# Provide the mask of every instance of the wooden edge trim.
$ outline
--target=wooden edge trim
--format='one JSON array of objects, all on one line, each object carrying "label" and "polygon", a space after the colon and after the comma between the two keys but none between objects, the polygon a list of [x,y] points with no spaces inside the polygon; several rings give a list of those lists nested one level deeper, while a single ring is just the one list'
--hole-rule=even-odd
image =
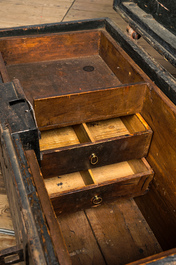
[{"label": "wooden edge trim", "polygon": [[[167,263],[167,259],[170,255],[171,256],[173,257],[173,261],[175,261],[175,258],[174,258],[176,254],[176,248],[169,250],[161,252],[161,253],[153,255],[143,259],[130,263],[127,264],[130,265],[141,265],[153,263],[152,264],[155,262],[160,261],[162,262],[159,264],[165,264],[166,261],[166,265],[167,264],[172,261],[170,260],[169,259]],[[164,263],[164,259],[166,259],[165,262]]]},{"label": "wooden edge trim", "polygon": [[9,82],[10,82],[10,79],[5,65],[3,57],[1,51],[0,53],[0,72],[2,79],[4,83]]},{"label": "wooden edge trim", "polygon": [[140,113],[136,113],[136,115],[137,117],[144,126],[146,129],[147,130],[152,132],[152,129],[150,127],[141,115]]},{"label": "wooden edge trim", "polygon": [[33,178],[40,200],[43,210],[45,216],[48,224],[51,236],[51,238],[53,242],[55,251],[57,255],[59,262],[62,265],[72,265],[71,260],[64,240],[62,234],[59,224],[50,200],[46,189],[44,183],[42,175],[33,150],[27,150],[26,152],[26,156],[30,167]]}]

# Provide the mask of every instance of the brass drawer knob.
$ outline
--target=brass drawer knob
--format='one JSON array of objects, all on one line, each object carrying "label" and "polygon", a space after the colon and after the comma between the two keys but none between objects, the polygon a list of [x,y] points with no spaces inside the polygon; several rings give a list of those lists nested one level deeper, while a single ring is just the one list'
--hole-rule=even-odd
[{"label": "brass drawer knob", "polygon": [[101,204],[102,202],[102,197],[101,197],[97,195],[95,195],[92,199],[92,203],[95,205]]},{"label": "brass drawer knob", "polygon": [[94,165],[96,165],[98,162],[98,158],[95,153],[92,153],[89,159],[91,164]]}]

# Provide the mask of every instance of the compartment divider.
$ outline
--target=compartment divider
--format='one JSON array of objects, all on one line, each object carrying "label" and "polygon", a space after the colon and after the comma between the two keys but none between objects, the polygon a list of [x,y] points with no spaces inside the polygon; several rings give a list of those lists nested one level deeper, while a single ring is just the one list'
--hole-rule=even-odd
[{"label": "compartment divider", "polygon": [[83,123],[79,125],[74,125],[73,128],[80,142],[80,143],[91,142],[95,142],[95,140],[90,131],[86,123]]},{"label": "compartment divider", "polygon": [[93,173],[91,169],[89,169],[85,171],[80,171],[80,173],[86,186],[88,186],[86,185],[96,184],[96,182],[94,178]]}]

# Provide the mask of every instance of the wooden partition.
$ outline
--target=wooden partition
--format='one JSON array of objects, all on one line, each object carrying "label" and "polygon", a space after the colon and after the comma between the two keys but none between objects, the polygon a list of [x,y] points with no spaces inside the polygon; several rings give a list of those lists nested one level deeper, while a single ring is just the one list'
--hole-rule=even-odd
[{"label": "wooden partition", "polygon": [[176,107],[156,86],[155,89],[147,90],[147,93],[141,113],[145,119],[150,125],[154,133],[153,136],[151,145],[147,159],[149,163],[155,172],[155,176],[148,194],[136,200],[138,205],[159,241],[164,250],[171,248],[175,248],[176,244],[176,175]]},{"label": "wooden partition", "polygon": [[117,87],[92,91],[93,92],[77,93],[52,97],[34,99],[34,108],[38,125],[41,130],[47,129],[55,127],[62,127],[67,126],[73,124],[78,124],[83,122],[87,122],[116,117],[133,114],[141,111],[147,86],[144,82],[139,84],[134,84],[125,86],[123,85]]}]

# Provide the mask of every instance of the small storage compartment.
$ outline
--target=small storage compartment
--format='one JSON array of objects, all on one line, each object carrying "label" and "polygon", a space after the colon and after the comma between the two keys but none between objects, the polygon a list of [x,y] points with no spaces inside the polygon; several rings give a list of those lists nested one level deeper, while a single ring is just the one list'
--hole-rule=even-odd
[{"label": "small storage compartment", "polygon": [[128,160],[141,158],[147,155],[148,149],[151,141],[152,131],[141,116],[140,114],[100,121],[92,122],[65,128],[43,131],[41,135],[40,146],[42,154],[41,168],[43,173],[44,178],[80,171]]},{"label": "small storage compartment", "polygon": [[149,184],[153,177],[153,172],[152,170],[144,158],[144,159],[127,161],[115,164],[97,168],[91,170],[78,172],[64,175],[47,179],[45,181],[46,188],[55,210],[57,214],[64,212],[73,211],[93,206],[98,205],[107,201],[111,201],[117,198],[122,196],[133,197],[144,194],[148,189]]},{"label": "small storage compartment", "polygon": [[43,130],[99,120],[133,114],[141,110],[142,104],[146,89],[146,83],[143,77],[135,68],[132,62],[127,59],[125,53],[105,29],[97,29],[95,30],[87,30],[63,33],[55,33],[25,36],[12,37],[1,37],[0,42],[0,74],[2,77],[2,81],[7,82],[18,78],[24,90],[25,95],[34,107],[37,123],[40,130]]}]

